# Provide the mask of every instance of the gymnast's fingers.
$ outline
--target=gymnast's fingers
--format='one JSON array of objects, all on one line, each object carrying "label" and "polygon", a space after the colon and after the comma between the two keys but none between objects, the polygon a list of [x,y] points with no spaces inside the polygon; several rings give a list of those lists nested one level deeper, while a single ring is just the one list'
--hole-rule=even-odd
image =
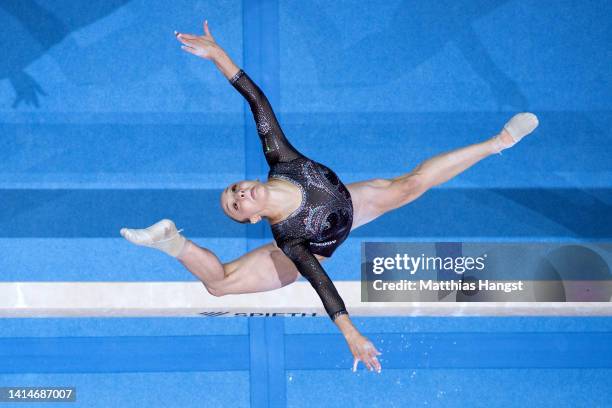
[{"label": "gymnast's fingers", "polygon": [[177,38],[188,39],[192,40],[200,38],[200,36],[197,36],[189,34],[180,33],[176,31],[175,30],[175,35]]},{"label": "gymnast's fingers", "polygon": [[359,360],[360,362],[359,358],[355,357],[354,359],[354,363],[352,369],[353,372],[357,372],[356,371],[358,364]]},{"label": "gymnast's fingers", "polygon": [[182,43],[186,45],[188,45],[193,46],[195,43],[196,45],[196,40],[192,39],[187,39],[181,36],[177,36],[177,39]]},{"label": "gymnast's fingers", "polygon": [[209,37],[214,41],[214,38],[211,33],[209,29],[208,22],[209,21],[205,20],[204,25],[204,29],[205,35]]},{"label": "gymnast's fingers", "polygon": [[195,55],[198,55],[197,50],[191,47],[185,46],[184,45],[180,48],[187,52],[191,53]]},{"label": "gymnast's fingers", "polygon": [[381,365],[376,356],[372,355],[370,358],[372,365],[377,372],[380,373],[382,368],[381,369]]},{"label": "gymnast's fingers", "polygon": [[360,354],[360,359],[361,359],[368,370],[372,371],[372,367],[370,359],[368,355],[367,351],[363,350]]}]

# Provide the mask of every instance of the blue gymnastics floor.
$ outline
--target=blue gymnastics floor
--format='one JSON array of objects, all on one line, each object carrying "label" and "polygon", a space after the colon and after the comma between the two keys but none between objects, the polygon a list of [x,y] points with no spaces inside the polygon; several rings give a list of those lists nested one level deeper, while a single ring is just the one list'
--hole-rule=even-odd
[{"label": "blue gymnastics floor", "polygon": [[[122,226],[141,227],[169,217],[192,239],[227,261],[272,239],[267,227],[234,224],[219,210],[218,195],[232,181],[265,177],[267,171],[249,108],[211,63],[181,51],[172,31],[199,33],[205,17],[218,43],[265,91],[288,138],[300,151],[334,169],[345,182],[401,175],[431,156],[493,136],[515,112],[530,110],[539,115],[540,127],[516,147],[482,162],[414,202],[356,230],[325,266],[333,280],[359,280],[359,246],[365,240],[402,241],[609,241],[612,235],[612,52],[612,7],[608,1],[334,1],[254,1],[226,0],[155,2],[140,0],[94,0],[87,2],[32,0],[0,3],[0,22],[4,28],[0,69],[0,281],[192,281],[196,279],[169,256],[127,244],[117,233]],[[0,319],[0,386],[77,386],[77,406],[254,406],[487,406],[611,406],[612,318],[497,318],[451,317],[447,318],[355,318],[355,325],[383,351],[383,374],[350,373],[351,355],[336,327],[325,318],[225,319],[217,318],[109,319]]]}]

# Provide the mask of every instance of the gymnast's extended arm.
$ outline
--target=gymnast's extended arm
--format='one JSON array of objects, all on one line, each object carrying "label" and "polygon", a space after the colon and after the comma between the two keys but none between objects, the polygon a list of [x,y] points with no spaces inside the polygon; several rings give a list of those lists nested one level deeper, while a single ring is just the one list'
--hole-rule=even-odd
[{"label": "gymnast's extended arm", "polygon": [[270,166],[278,162],[288,162],[302,156],[290,143],[285,136],[281,128],[270,104],[267,98],[263,92],[241,68],[237,73],[232,76],[229,81],[243,96],[247,101],[253,114],[257,129],[262,145],[266,160]]},{"label": "gymnast's extended arm", "polygon": [[309,250],[305,241],[299,240],[284,242],[279,246],[288,258],[292,260],[301,275],[307,279],[315,290],[320,298],[326,311],[331,319],[335,321],[339,316],[348,314],[344,303],[335,286],[315,256]]},{"label": "gymnast's extended arm", "polygon": [[218,45],[209,31],[207,21],[204,25],[205,36],[197,36],[175,32],[176,38],[184,44],[182,48],[186,51],[214,62],[217,67],[229,82],[242,94],[249,104],[254,117],[266,159],[270,166],[279,162],[287,162],[302,156],[289,142],[284,135],[270,104],[264,93],[243,70],[239,69],[223,49]]}]

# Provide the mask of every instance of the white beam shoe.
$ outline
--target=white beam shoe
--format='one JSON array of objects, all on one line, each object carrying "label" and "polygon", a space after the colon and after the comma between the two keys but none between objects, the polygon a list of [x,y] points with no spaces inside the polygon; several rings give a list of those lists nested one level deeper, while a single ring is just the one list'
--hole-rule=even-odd
[{"label": "white beam shoe", "polygon": [[129,241],[137,245],[151,247],[163,251],[171,256],[176,257],[180,254],[187,240],[179,233],[183,230],[177,230],[174,221],[167,219],[162,220],[144,229],[137,229],[121,228],[120,234]]},{"label": "white beam shoe", "polygon": [[510,142],[506,137],[506,140],[502,140],[502,133],[494,137],[495,145],[496,143],[496,153],[501,153],[502,150],[512,147],[524,137],[533,132],[539,124],[539,120],[535,114],[528,112],[524,112],[515,115],[505,124],[503,128],[510,136],[513,142]]}]

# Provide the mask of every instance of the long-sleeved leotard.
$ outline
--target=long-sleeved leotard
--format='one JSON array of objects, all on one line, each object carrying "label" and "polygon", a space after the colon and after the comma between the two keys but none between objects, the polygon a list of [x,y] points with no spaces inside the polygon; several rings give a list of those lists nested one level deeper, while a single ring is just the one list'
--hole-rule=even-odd
[{"label": "long-sleeved leotard", "polygon": [[293,147],[286,138],[265,95],[243,70],[239,70],[229,81],[246,99],[252,111],[267,162],[270,168],[267,178],[280,179],[293,183],[301,190],[302,198],[300,206],[284,220],[271,226],[273,235],[279,247],[294,263],[299,271],[311,284],[321,299],[326,311],[332,320],[343,314],[348,314],[343,301],[330,278],[321,266],[314,254],[329,257],[348,235],[352,226],[353,209],[349,191],[331,169],[304,156]]}]

